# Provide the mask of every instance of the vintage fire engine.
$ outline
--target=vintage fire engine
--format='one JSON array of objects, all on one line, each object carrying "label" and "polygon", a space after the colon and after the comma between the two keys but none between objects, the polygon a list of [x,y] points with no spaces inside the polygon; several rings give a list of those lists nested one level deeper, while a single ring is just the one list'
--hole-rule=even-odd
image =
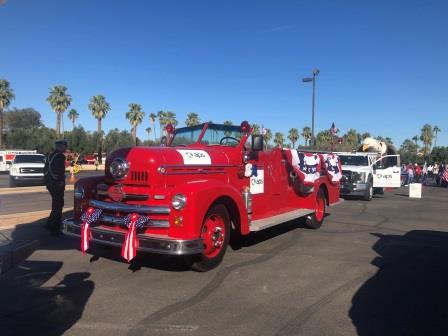
[{"label": "vintage fire engine", "polygon": [[160,147],[135,147],[118,149],[107,156],[105,176],[83,178],[75,184],[74,217],[64,222],[63,230],[66,234],[81,237],[81,249],[84,253],[91,242],[122,247],[122,257],[129,261],[135,256],[135,250],[156,253],[189,256],[193,270],[206,271],[217,266],[223,258],[231,235],[239,237],[277,225],[304,216],[307,227],[318,229],[324,220],[326,206],[339,202],[339,182],[341,171],[338,157],[332,154],[307,153],[289,149],[276,148],[265,150],[262,135],[252,135],[249,123],[245,121],[240,126],[220,125],[211,123],[175,129],[170,124],[166,128],[167,135]]}]

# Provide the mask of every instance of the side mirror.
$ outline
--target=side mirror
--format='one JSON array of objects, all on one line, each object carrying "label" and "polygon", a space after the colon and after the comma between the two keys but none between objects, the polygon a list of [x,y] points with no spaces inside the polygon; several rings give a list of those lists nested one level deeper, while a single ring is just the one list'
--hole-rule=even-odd
[{"label": "side mirror", "polygon": [[252,151],[263,151],[263,143],[264,145],[263,136],[261,135],[252,135],[252,143],[251,147]]}]

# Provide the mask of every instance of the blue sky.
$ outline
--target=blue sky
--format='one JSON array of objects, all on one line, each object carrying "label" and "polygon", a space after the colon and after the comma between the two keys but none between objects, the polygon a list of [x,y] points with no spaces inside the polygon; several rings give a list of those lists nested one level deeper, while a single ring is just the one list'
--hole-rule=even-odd
[{"label": "blue sky", "polygon": [[[130,128],[125,116],[130,102],[140,103],[147,114],[163,109],[175,112],[182,126],[188,112],[197,112],[203,120],[223,121],[230,118],[235,124],[245,119],[285,133],[292,127],[301,128],[311,124],[311,85],[300,82],[316,67],[320,69],[317,84],[316,130],[328,129],[333,121],[344,132],[352,128],[375,135],[390,136],[398,146],[406,138],[419,134],[423,123],[436,124],[442,129],[437,144],[448,145],[448,39],[448,2],[443,0],[375,0],[215,1],[74,0],[54,1],[10,0],[0,6],[0,26],[2,33],[0,51],[0,77],[10,80],[17,96],[11,107],[34,107],[40,112],[46,125],[54,127],[56,118],[46,100],[50,86],[64,84],[73,98],[72,107],[77,109],[81,115],[79,123],[89,130],[96,130],[96,123],[87,108],[89,97],[98,94],[104,94],[113,108],[103,123],[106,131],[112,128]],[[144,130],[150,124],[146,117],[145,124],[139,127],[138,136],[146,138]],[[71,129],[69,121],[65,118],[65,129]]]}]

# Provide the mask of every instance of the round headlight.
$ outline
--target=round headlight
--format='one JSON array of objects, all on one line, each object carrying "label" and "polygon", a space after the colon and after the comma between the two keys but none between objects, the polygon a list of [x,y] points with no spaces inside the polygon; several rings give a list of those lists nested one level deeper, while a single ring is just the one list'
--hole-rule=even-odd
[{"label": "round headlight", "polygon": [[121,158],[115,158],[110,165],[109,170],[112,176],[116,179],[121,179],[125,178],[129,170],[129,163],[125,160]]},{"label": "round headlight", "polygon": [[172,201],[172,205],[175,210],[180,210],[185,206],[186,202],[186,196],[182,194],[177,194],[173,196]]},{"label": "round headlight", "polygon": [[80,185],[78,185],[75,187],[74,194],[75,199],[83,199],[85,194],[84,188]]}]

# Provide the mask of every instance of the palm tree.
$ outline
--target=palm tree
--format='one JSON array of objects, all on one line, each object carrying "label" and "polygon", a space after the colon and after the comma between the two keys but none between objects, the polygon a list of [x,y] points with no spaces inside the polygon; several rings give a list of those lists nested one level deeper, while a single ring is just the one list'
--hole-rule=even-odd
[{"label": "palm tree", "polygon": [[385,137],[385,142],[391,145],[393,145],[393,141],[391,137]]},{"label": "palm tree", "polygon": [[150,123],[153,131],[154,131],[154,141],[156,141],[156,134],[155,125],[155,121],[157,117],[158,116],[154,113],[150,113],[149,118]]},{"label": "palm tree", "polygon": [[188,126],[189,127],[198,125],[200,123],[200,119],[197,113],[192,112],[187,114],[187,118],[185,122],[186,126]]},{"label": "palm tree", "polygon": [[283,147],[284,141],[284,135],[280,132],[276,132],[274,136],[274,143],[279,147]]},{"label": "palm tree", "polygon": [[142,110],[141,104],[131,103],[129,105],[129,110],[126,114],[126,117],[129,121],[131,125],[131,136],[132,134],[134,144],[137,145],[137,126],[142,123],[145,114]]},{"label": "palm tree", "polygon": [[343,136],[345,141],[344,142],[352,148],[350,149],[354,149],[357,147],[358,143],[358,135],[356,130],[352,128],[351,129],[350,128],[344,136]]},{"label": "palm tree", "polygon": [[311,128],[307,126],[305,126],[302,130],[302,134],[301,134],[305,141],[305,146],[307,146],[309,145],[309,141],[311,138]]},{"label": "palm tree", "polygon": [[420,140],[423,142],[424,148],[424,154],[425,158],[426,156],[430,151],[430,150],[434,136],[433,129],[431,125],[427,124],[425,124],[421,130]]},{"label": "palm tree", "polygon": [[102,120],[107,114],[111,109],[109,104],[103,95],[96,95],[91,98],[88,107],[92,114],[98,121],[97,126],[97,132],[99,137],[100,137],[98,153],[99,163],[102,164],[102,137],[103,139],[102,132]]},{"label": "palm tree", "polygon": [[439,132],[441,132],[441,130],[436,124],[433,128],[434,136],[435,134],[434,143],[434,147],[438,146],[437,145],[437,137]]},{"label": "palm tree", "polygon": [[252,135],[259,135],[260,133],[260,126],[257,124],[255,123],[251,125],[252,131]]},{"label": "palm tree", "polygon": [[291,141],[293,150],[295,147],[295,143],[298,141],[299,137],[299,133],[298,129],[295,128],[291,128],[288,132],[288,139]]},{"label": "palm tree", "polygon": [[164,128],[167,123],[166,121],[167,117],[167,113],[165,111],[161,110],[157,112],[157,116],[159,120],[160,134],[162,137],[162,133]]},{"label": "palm tree", "polygon": [[150,134],[152,130],[151,127],[147,127],[145,130],[148,134],[148,141],[150,141]]},{"label": "palm tree", "polygon": [[3,110],[8,107],[13,99],[15,99],[14,91],[10,88],[10,84],[7,80],[3,79],[0,79],[0,148],[1,150],[4,146],[3,139],[3,130],[4,126],[3,115]]},{"label": "palm tree", "polygon": [[371,135],[369,132],[364,132],[366,133],[362,133],[361,138],[361,140],[365,140],[364,139],[372,136]]},{"label": "palm tree", "polygon": [[67,88],[62,85],[58,85],[50,88],[50,94],[47,100],[57,115],[56,130],[57,135],[59,136],[61,132],[61,123],[63,114],[67,109],[70,105],[72,101],[72,97],[67,93]]},{"label": "palm tree", "polygon": [[263,136],[266,146],[266,148],[269,148],[269,143],[272,138],[272,133],[271,129],[267,128],[266,129],[265,127]]},{"label": "palm tree", "polygon": [[418,152],[418,142],[419,138],[416,134],[413,138],[412,136],[412,139],[415,143],[416,152]]},{"label": "palm tree", "polygon": [[108,103],[103,95],[96,95],[91,98],[88,107],[92,114],[97,120],[97,131],[100,135],[102,131],[102,121],[110,110],[111,109],[109,103]]},{"label": "palm tree", "polygon": [[71,119],[72,125],[72,131],[75,126],[75,123],[78,118],[79,118],[79,114],[76,109],[71,109],[68,113],[68,117],[70,121]]},{"label": "palm tree", "polygon": [[177,126],[178,122],[176,118],[176,114],[174,112],[168,111],[166,113],[166,123],[165,125],[171,124],[175,127]]},{"label": "palm tree", "polygon": [[331,144],[332,138],[331,132],[328,130],[322,130],[324,131],[320,131],[316,136],[316,144],[319,149],[322,149],[327,150],[331,148]]},{"label": "palm tree", "polygon": [[[224,121],[223,124],[227,126],[231,126],[233,125],[232,121],[228,120]],[[232,135],[231,131],[227,130],[225,130],[224,133],[225,136],[230,136]]]}]

